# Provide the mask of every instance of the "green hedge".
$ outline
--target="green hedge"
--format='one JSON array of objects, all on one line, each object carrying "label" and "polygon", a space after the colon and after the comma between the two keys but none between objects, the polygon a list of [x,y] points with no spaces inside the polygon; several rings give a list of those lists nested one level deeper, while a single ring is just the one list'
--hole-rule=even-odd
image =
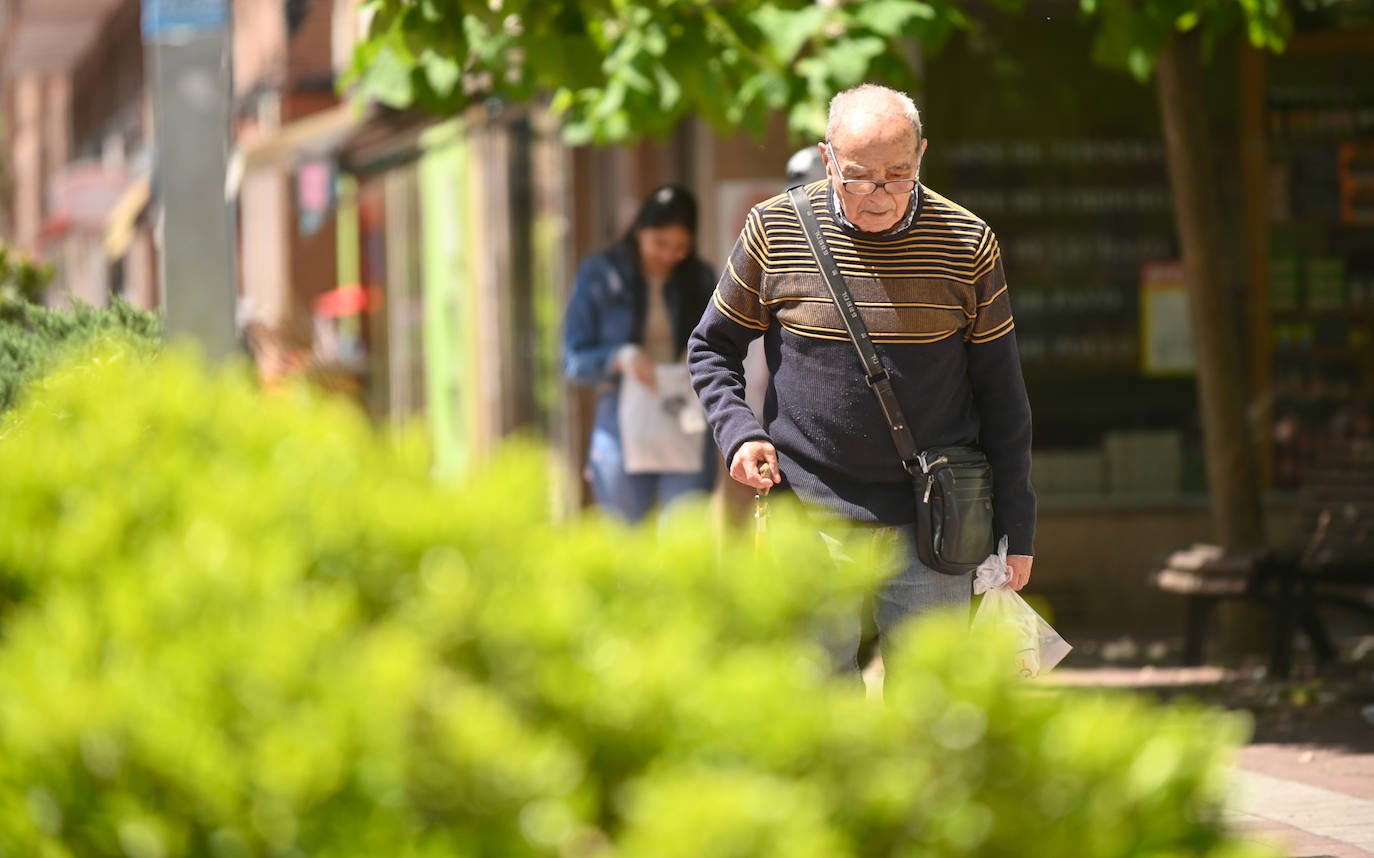
[{"label": "green hedge", "polygon": [[546,453],[516,444],[458,486],[433,482],[424,445],[411,436],[377,437],[356,410],[297,389],[266,397],[237,369],[212,375],[181,353],[150,360],[114,354],[47,379],[0,447],[0,856],[416,856],[533,856],[871,858],[878,856],[1252,856],[1273,854],[1235,839],[1219,812],[1226,762],[1245,724],[1220,712],[1156,706],[1134,698],[1071,694],[1009,680],[1004,642],[966,639],[964,622],[943,618],[918,626],[898,645],[905,670],[882,706],[865,700],[853,681],[833,678],[817,635],[836,618],[815,606],[841,603],[861,585],[823,564],[812,536],[775,513],[768,550],[755,557],[749,539],[715,540],[705,510],[686,510],[663,531],[630,531],[593,519],[560,523],[551,516]]},{"label": "green hedge", "polygon": [[31,260],[0,242],[0,318],[3,318],[6,306],[24,303],[39,304],[53,274],[51,267]]},{"label": "green hedge", "polygon": [[14,407],[23,390],[72,351],[99,345],[105,339],[114,338],[130,341],[135,348],[152,351],[160,347],[162,332],[161,320],[157,315],[140,309],[116,297],[109,308],[98,308],[76,300],[70,310],[51,309],[29,301],[29,295],[16,289],[11,294],[0,288],[0,415]]}]

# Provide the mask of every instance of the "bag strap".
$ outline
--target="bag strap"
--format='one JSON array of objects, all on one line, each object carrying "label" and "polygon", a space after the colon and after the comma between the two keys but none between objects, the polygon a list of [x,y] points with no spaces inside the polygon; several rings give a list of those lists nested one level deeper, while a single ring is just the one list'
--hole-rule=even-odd
[{"label": "bag strap", "polygon": [[913,476],[926,470],[899,404],[890,376],[883,365],[852,295],[826,241],[803,185],[788,189],[789,198],[799,218],[811,250],[817,261],[824,280],[859,356],[868,384],[878,401],[904,468]]}]

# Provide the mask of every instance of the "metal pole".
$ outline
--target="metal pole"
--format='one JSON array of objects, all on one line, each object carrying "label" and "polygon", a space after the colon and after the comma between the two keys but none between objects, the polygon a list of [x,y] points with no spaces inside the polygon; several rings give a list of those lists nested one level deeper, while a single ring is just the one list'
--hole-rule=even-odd
[{"label": "metal pole", "polygon": [[168,336],[194,338],[210,358],[222,358],[237,351],[233,222],[224,191],[230,126],[230,12],[227,0],[143,0],[142,32],[152,71],[155,141],[155,185],[161,204],[159,275]]}]

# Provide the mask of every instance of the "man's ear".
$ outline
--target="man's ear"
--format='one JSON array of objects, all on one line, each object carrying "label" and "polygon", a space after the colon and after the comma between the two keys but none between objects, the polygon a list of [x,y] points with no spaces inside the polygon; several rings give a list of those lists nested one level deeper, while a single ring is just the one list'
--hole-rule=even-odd
[{"label": "man's ear", "polygon": [[928,138],[924,137],[920,140],[918,147],[918,161],[923,158],[928,144]]}]

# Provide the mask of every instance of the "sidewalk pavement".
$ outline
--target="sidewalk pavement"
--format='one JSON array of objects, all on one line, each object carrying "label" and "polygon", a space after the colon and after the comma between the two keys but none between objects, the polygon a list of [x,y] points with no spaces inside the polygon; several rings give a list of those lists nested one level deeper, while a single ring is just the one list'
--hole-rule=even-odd
[{"label": "sidewalk pavement", "polygon": [[1320,713],[1313,712],[1298,729],[1286,735],[1265,735],[1260,721],[1256,739],[1240,751],[1232,782],[1234,787],[1232,813],[1242,830],[1282,841],[1289,856],[1374,857],[1374,722],[1370,704],[1335,704]]},{"label": "sidewalk pavement", "polygon": [[1185,695],[1252,712],[1255,719],[1255,738],[1239,752],[1232,778],[1230,817],[1242,832],[1280,844],[1284,854],[1296,858],[1374,858],[1374,704],[1369,701],[1374,688],[1319,679],[1297,684],[1266,683],[1259,674],[1222,668],[1098,667],[1054,671],[1055,681],[1066,685],[1129,688],[1158,694],[1163,699]]},{"label": "sidewalk pavement", "polygon": [[1262,774],[1247,768],[1243,762],[1233,773],[1233,803],[1230,818],[1245,833],[1281,843],[1288,856],[1328,856],[1332,858],[1361,858],[1374,855],[1374,801],[1306,784],[1292,779]]}]

